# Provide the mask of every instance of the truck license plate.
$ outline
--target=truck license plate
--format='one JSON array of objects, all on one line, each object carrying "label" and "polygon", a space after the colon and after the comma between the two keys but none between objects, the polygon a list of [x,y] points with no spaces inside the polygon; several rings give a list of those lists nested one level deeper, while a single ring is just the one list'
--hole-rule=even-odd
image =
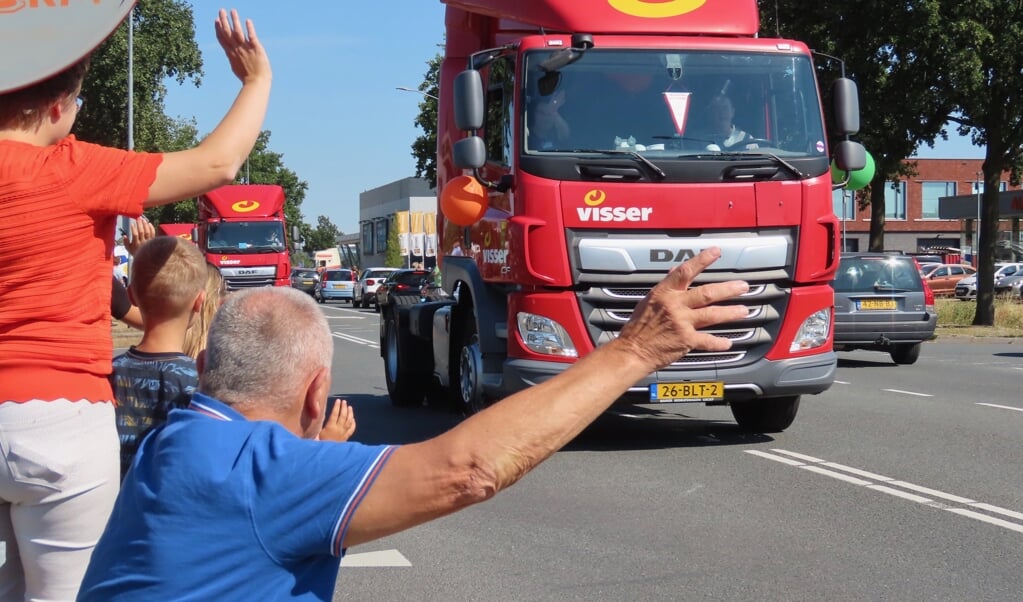
[{"label": "truck license plate", "polygon": [[724,387],[723,382],[676,382],[672,383],[658,383],[650,385],[650,403],[683,402],[701,402],[718,401],[723,399]]}]

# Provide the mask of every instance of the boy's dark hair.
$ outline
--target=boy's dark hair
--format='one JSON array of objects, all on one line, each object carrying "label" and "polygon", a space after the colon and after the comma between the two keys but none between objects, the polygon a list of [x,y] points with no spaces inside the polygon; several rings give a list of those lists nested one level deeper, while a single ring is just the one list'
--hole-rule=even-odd
[{"label": "boy's dark hair", "polygon": [[0,129],[31,127],[40,122],[47,107],[52,103],[75,93],[79,88],[89,68],[90,56],[87,56],[62,71],[46,79],[26,87],[10,92],[0,94]]}]

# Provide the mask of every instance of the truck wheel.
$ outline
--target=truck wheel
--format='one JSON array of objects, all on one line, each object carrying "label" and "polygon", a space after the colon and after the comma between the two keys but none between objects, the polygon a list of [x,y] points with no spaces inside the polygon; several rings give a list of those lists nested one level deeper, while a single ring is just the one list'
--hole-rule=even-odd
[{"label": "truck wheel", "polygon": [[395,311],[385,318],[383,325],[385,332],[383,354],[385,366],[385,379],[388,392],[393,405],[400,407],[413,407],[421,405],[430,384],[430,374],[416,367],[423,365],[422,350],[416,349],[415,337],[400,325],[400,313]]},{"label": "truck wheel", "polygon": [[457,359],[452,367],[451,382],[450,388],[455,409],[469,415],[475,414],[482,410],[488,405],[483,393],[482,382],[483,362],[475,320],[472,312],[469,308],[462,322],[460,341],[457,350]]},{"label": "truck wheel", "polygon": [[759,399],[751,401],[737,402],[730,403],[731,411],[739,426],[744,430],[754,433],[774,433],[783,431],[793,423],[799,407],[800,396]]},{"label": "truck wheel", "polygon": [[905,365],[910,365],[915,363],[919,357],[921,349],[921,342],[914,344],[902,344],[894,345],[890,353],[893,360],[896,364]]}]

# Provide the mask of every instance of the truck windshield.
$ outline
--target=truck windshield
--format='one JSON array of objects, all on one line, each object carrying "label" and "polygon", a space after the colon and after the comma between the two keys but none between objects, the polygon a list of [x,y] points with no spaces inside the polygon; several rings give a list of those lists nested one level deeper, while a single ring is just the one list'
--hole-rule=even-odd
[{"label": "truck windshield", "polygon": [[283,224],[279,222],[214,222],[209,225],[207,242],[209,250],[214,252],[229,253],[246,253],[277,252],[285,250]]},{"label": "truck windshield", "polygon": [[526,153],[590,153],[600,150],[636,151],[655,162],[660,159],[733,153],[766,154],[782,158],[823,157],[827,148],[813,69],[808,55],[787,53],[623,50],[597,48],[587,51],[581,59],[551,74],[539,68],[550,51],[532,51],[526,57],[524,136]]}]

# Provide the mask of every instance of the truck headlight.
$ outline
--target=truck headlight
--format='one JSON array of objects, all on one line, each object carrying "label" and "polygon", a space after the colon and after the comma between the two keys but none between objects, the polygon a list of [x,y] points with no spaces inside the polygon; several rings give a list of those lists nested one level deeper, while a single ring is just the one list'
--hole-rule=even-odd
[{"label": "truck headlight", "polygon": [[517,323],[519,334],[527,348],[537,353],[567,357],[577,357],[578,353],[567,332],[558,322],[542,316],[523,312],[518,312],[517,317]]},{"label": "truck headlight", "polygon": [[803,321],[790,345],[790,352],[793,352],[816,348],[822,346],[826,343],[830,326],[830,321],[831,313],[829,309],[823,309],[813,313]]}]

